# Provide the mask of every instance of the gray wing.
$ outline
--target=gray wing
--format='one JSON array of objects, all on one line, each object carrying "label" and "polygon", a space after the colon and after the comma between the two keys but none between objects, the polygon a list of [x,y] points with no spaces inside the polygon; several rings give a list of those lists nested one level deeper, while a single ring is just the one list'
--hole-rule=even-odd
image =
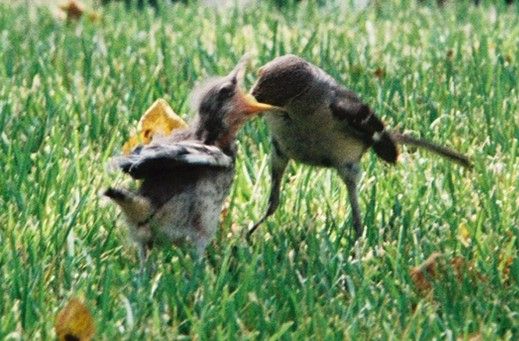
[{"label": "gray wing", "polygon": [[137,179],[142,179],[155,175],[159,172],[172,171],[179,168],[200,167],[219,167],[224,168],[231,167],[234,162],[233,158],[225,153],[218,147],[191,141],[183,141],[170,144],[157,144],[145,146],[141,149],[127,156],[120,156],[113,159],[112,161],[117,168]]},{"label": "gray wing", "polygon": [[360,100],[354,93],[339,86],[335,86],[334,92],[330,106],[331,113],[338,121],[343,122],[345,127],[350,133],[354,133],[357,137],[364,141],[367,146],[372,146],[376,154],[384,160],[391,163],[396,163],[398,156],[398,149],[390,134],[386,130],[384,124],[368,106],[360,101]]}]

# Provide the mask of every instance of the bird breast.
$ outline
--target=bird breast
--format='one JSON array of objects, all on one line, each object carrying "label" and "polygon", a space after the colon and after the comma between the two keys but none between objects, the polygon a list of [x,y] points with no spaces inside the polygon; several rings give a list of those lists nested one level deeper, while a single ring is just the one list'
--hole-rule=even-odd
[{"label": "bird breast", "polygon": [[339,129],[331,113],[328,103],[321,103],[321,105],[314,110],[307,110],[303,113],[290,111],[288,114],[282,115],[275,113],[269,113],[265,115],[266,121],[273,137],[277,141],[282,153],[288,157],[297,161],[317,166],[328,167],[339,167],[347,163],[351,163],[358,162],[363,154],[366,150],[364,143],[357,138],[344,133],[344,131]]},{"label": "bird breast", "polygon": [[289,101],[285,106],[287,114],[269,113],[265,115],[267,123],[272,134],[280,146],[282,152],[288,157],[297,161],[313,165],[327,167],[338,167],[347,163],[358,162],[367,148],[358,138],[344,132],[330,110],[331,95],[337,85],[335,81],[322,70],[314,66],[312,70],[313,76],[312,86],[308,87],[304,92]]},{"label": "bird breast", "polygon": [[191,186],[187,186],[181,192],[172,193],[170,199],[161,206],[156,212],[146,228],[150,229],[154,240],[159,243],[175,241],[187,238],[193,240],[197,239],[199,235],[212,236],[215,232],[219,221],[219,217],[223,202],[229,192],[234,175],[234,169],[222,169],[218,170],[208,170],[207,174],[200,175],[196,182]]}]

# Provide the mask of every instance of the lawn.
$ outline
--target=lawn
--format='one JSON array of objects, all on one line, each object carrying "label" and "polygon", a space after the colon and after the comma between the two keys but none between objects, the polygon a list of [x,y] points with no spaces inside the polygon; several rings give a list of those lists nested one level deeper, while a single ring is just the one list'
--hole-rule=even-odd
[{"label": "lawn", "polygon": [[[391,0],[363,8],[329,5],[319,7],[308,3],[279,7],[263,1],[259,6],[219,9],[194,4],[166,6],[157,15],[151,10],[127,12],[121,4],[103,8],[101,21],[92,22],[86,17],[68,25],[47,9],[0,2],[0,245],[0,339],[53,339],[55,315],[72,296],[81,297],[94,315],[98,339],[326,339],[490,339],[519,337],[519,28],[519,5],[476,5],[460,1],[442,8],[409,0]],[[140,274],[137,250],[129,240],[118,210],[98,194],[110,184],[131,182],[122,175],[107,172],[106,165],[111,156],[118,153],[145,109],[161,96],[186,120],[190,118],[189,92],[196,82],[210,75],[228,73],[245,51],[253,55],[253,70],[280,54],[295,53],[313,62],[360,94],[393,129],[405,131],[451,146],[470,156],[475,166],[472,172],[425,152],[404,147],[398,166],[386,165],[369,152],[364,159],[361,200],[367,234],[355,247],[346,190],[334,171],[293,164],[285,177],[280,210],[247,243],[243,234],[262,214],[268,201],[270,136],[262,118],[248,123],[239,136],[237,174],[218,234],[199,263],[188,248],[155,249],[150,256],[155,269],[149,277]],[[419,289],[409,272],[437,251],[443,253],[443,266],[426,278],[427,288]],[[256,79],[254,70],[247,75],[248,87]]]}]

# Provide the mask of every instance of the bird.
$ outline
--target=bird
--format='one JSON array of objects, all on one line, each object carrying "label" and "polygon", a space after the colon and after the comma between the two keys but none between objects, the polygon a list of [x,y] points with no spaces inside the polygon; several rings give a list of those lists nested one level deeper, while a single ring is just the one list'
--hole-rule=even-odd
[{"label": "bird", "polygon": [[263,222],[276,211],[279,205],[281,181],[287,165],[290,160],[313,166],[334,168],[347,187],[348,197],[352,212],[352,219],[356,239],[364,234],[359,203],[358,186],[361,174],[360,160],[370,148],[378,157],[391,164],[396,164],[399,155],[398,144],[407,144],[424,148],[458,163],[465,167],[472,168],[470,160],[465,156],[444,146],[406,134],[389,131],[383,122],[368,105],[361,100],[358,95],[340,84],[322,69],[298,56],[289,54],[274,59],[258,69],[258,77],[250,92],[257,100],[283,109],[283,111],[270,110],[264,116],[271,135],[272,150],[270,159],[271,173],[271,185],[267,211],[261,218],[247,233],[247,240]]},{"label": "bird", "polygon": [[248,57],[246,55],[227,76],[213,78],[206,81],[195,89],[192,96],[192,106],[196,113],[194,121],[186,128],[174,131],[170,136],[154,139],[151,143],[137,147],[130,155],[115,156],[111,161],[111,167],[127,173],[134,179],[142,181],[137,191],[113,187],[109,187],[104,194],[119,206],[129,226],[130,235],[138,245],[141,265],[145,263],[148,254],[154,245],[177,245],[189,242],[193,244],[198,255],[202,255],[206,247],[216,232],[223,203],[229,192],[235,172],[235,161],[237,150],[235,141],[238,131],[245,122],[260,112],[273,109],[273,106],[257,102],[255,98],[241,89]]}]

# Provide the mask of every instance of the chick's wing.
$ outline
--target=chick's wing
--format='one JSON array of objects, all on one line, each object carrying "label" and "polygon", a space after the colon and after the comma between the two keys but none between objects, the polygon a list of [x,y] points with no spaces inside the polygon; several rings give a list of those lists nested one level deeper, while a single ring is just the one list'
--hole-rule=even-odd
[{"label": "chick's wing", "polygon": [[224,168],[233,166],[233,158],[224,153],[220,148],[213,146],[191,141],[183,141],[170,144],[164,144],[148,145],[140,149],[129,155],[116,157],[113,161],[117,167],[124,172],[129,174],[136,179],[143,179],[155,175],[159,172],[172,171],[179,168],[192,167],[219,167]]}]

